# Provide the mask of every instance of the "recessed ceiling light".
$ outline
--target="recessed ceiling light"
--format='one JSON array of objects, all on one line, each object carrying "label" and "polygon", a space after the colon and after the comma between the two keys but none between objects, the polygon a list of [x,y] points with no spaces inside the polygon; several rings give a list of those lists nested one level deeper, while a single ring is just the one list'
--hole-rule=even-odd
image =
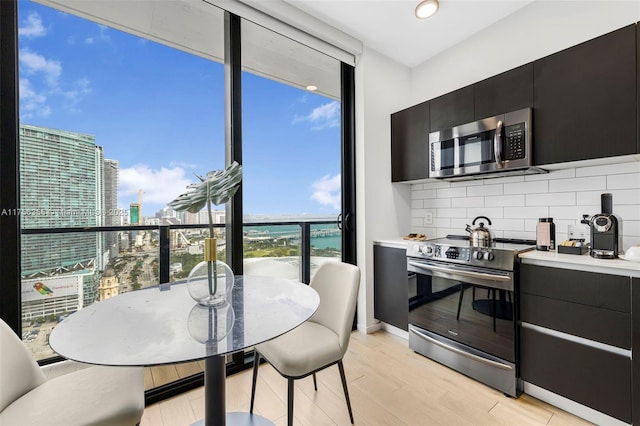
[{"label": "recessed ceiling light", "polygon": [[306,90],[311,91],[316,91],[318,89],[317,86],[313,85],[308,85],[307,87],[306,85]]},{"label": "recessed ceiling light", "polygon": [[438,10],[439,6],[438,0],[422,0],[418,5],[415,10],[415,14],[417,18],[423,19],[428,18],[435,14]]}]

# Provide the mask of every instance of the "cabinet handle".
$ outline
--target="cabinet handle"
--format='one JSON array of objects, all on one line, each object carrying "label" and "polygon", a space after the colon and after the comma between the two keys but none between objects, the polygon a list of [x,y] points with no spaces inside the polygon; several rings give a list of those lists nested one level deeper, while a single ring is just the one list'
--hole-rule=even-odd
[{"label": "cabinet handle", "polygon": [[503,168],[502,153],[502,131],[503,123],[499,120],[496,126],[496,130],[494,138],[494,150],[495,160],[497,168]]}]

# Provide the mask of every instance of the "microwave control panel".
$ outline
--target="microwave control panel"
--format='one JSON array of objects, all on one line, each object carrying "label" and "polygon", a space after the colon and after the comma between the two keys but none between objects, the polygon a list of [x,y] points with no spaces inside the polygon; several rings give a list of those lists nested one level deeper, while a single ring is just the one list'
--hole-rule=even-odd
[{"label": "microwave control panel", "polygon": [[506,126],[505,127],[504,160],[514,160],[526,158],[525,141],[525,122]]}]

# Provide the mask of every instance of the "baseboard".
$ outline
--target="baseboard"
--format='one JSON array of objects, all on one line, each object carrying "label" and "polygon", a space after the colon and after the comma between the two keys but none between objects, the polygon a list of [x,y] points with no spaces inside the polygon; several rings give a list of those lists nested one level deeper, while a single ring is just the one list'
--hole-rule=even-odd
[{"label": "baseboard", "polygon": [[389,324],[381,322],[381,329],[389,333],[402,338],[406,340],[408,340],[408,331],[403,330]]},{"label": "baseboard", "polygon": [[524,393],[536,398],[593,423],[598,425],[617,426],[628,426],[628,424],[591,408],[537,386],[524,381]]},{"label": "baseboard", "polygon": [[381,329],[381,325],[378,321],[378,323],[372,324],[368,326],[362,324],[358,324],[357,326],[357,330],[362,333],[367,334],[371,334]]}]

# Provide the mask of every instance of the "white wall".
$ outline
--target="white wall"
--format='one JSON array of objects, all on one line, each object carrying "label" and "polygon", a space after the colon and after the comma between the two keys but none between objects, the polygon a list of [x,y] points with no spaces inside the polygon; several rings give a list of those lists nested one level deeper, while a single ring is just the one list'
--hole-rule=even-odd
[{"label": "white wall", "polygon": [[[612,192],[614,212],[623,218],[624,247],[640,243],[640,162],[604,166],[567,168],[542,175],[493,179],[453,183],[434,181],[412,185],[412,205],[411,214],[412,232],[426,233],[428,237],[439,237],[450,233],[464,234],[465,225],[479,215],[489,216],[493,222],[492,229],[497,236],[535,239],[535,224],[539,217],[554,217],[558,241],[566,238],[568,224],[578,224],[582,214],[600,213],[600,193]],[[536,1],[497,24],[424,63],[412,70],[411,104],[415,104],[511,69],[633,23],[640,21],[640,1]],[[425,224],[425,218],[429,213],[433,215],[433,224]]]},{"label": "white wall", "polygon": [[411,189],[407,184],[391,184],[390,137],[390,114],[407,106],[410,88],[410,70],[369,49],[365,48],[356,65],[356,135],[357,239],[358,263],[362,272],[361,289],[358,304],[358,329],[364,332],[375,330],[377,322],[373,316],[373,241],[378,239],[393,238],[406,234],[410,231]]}]

